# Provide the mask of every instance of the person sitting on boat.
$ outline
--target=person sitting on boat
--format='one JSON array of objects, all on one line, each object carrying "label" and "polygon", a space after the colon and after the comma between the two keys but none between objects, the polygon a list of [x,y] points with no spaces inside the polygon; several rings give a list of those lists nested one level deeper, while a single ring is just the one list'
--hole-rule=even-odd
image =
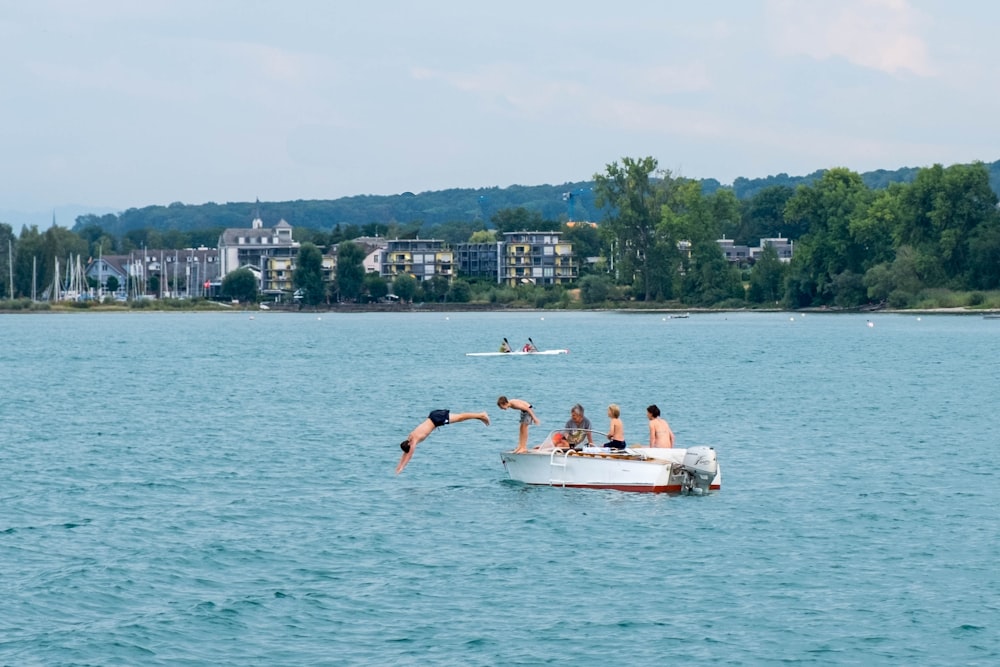
[{"label": "person sitting on boat", "polygon": [[488,426],[491,424],[487,412],[473,413],[463,413],[453,414],[448,410],[437,409],[430,412],[427,418],[412,431],[405,440],[400,443],[400,447],[403,453],[396,469],[396,474],[400,473],[406,466],[412,457],[417,445],[425,439],[438,427],[451,423],[456,423],[472,419],[478,419]]},{"label": "person sitting on boat", "polygon": [[512,352],[510,345],[506,338],[504,338],[500,346],[499,351],[502,353],[508,353]]},{"label": "person sitting on boat", "polygon": [[675,437],[666,420],[660,417],[660,409],[654,404],[647,407],[647,417],[649,420],[649,425],[650,439],[649,446],[656,448],[674,448]]},{"label": "person sitting on boat", "polygon": [[626,444],[623,433],[623,425],[620,416],[620,407],[616,404],[611,404],[608,408],[608,416],[610,419],[610,423],[607,435],[610,441],[604,443],[603,447],[613,449],[622,450],[626,448]]},{"label": "person sitting on boat", "polygon": [[537,352],[538,350],[536,346],[533,343],[529,337],[529,342],[525,343],[522,349],[523,352]]},{"label": "person sitting on boat", "polygon": [[575,449],[579,448],[586,439],[588,446],[593,446],[592,426],[590,420],[584,416],[584,408],[579,404],[575,404],[571,410],[571,417],[566,423],[564,428],[567,445]]}]

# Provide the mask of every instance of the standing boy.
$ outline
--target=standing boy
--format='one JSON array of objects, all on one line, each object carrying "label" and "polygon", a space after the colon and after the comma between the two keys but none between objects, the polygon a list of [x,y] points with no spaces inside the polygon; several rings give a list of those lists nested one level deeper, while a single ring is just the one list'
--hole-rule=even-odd
[{"label": "standing boy", "polygon": [[521,399],[509,399],[505,396],[500,396],[497,401],[497,405],[503,410],[510,408],[515,409],[520,411],[519,441],[514,453],[522,453],[527,451],[528,430],[529,426],[532,422],[536,425],[541,424],[535,415],[531,404]]}]

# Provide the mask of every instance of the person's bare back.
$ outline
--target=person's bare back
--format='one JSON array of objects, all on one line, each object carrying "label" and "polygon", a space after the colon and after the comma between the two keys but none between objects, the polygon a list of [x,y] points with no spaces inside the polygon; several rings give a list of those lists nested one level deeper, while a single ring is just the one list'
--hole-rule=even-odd
[{"label": "person's bare back", "polygon": [[650,405],[647,409],[647,418],[649,419],[650,447],[670,448],[674,447],[675,437],[667,422],[661,417],[659,408],[655,405]]},{"label": "person's bare back", "polygon": [[674,443],[674,436],[666,421],[661,418],[656,418],[650,421],[650,447],[672,448]]}]

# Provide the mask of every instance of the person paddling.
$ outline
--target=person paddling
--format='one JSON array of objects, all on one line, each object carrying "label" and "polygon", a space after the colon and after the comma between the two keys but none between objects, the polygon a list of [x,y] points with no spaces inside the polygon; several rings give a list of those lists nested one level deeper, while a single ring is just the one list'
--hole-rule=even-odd
[{"label": "person paddling", "polygon": [[507,339],[503,337],[503,341],[500,346],[499,351],[502,353],[509,353],[513,351]]}]

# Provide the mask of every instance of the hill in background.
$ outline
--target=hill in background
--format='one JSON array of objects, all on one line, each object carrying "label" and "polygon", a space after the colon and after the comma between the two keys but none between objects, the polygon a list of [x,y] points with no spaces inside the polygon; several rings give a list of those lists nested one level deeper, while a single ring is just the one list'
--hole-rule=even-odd
[{"label": "hill in background", "polygon": [[[383,196],[361,195],[329,200],[300,200],[284,202],[255,202],[189,205],[177,202],[168,206],[152,206],[128,210],[119,214],[90,214],[77,217],[72,231],[78,232],[90,225],[98,225],[107,233],[118,236],[137,229],[192,231],[213,228],[246,228],[258,213],[266,225],[272,225],[283,219],[295,226],[329,231],[338,225],[397,224],[403,225],[420,222],[425,230],[447,222],[480,220],[486,223],[494,213],[502,209],[521,207],[540,214],[545,220],[600,220],[601,215],[594,202],[593,181],[564,183],[560,185],[514,186],[503,188],[457,189]],[[805,176],[790,176],[784,173],[757,179],[737,178],[731,186],[727,186],[714,179],[704,179],[700,182],[706,192],[731,187],[739,200],[749,199],[767,187],[808,185],[821,177],[825,169]],[[863,181],[873,189],[883,188],[894,182],[911,182],[920,169],[906,167],[893,171],[879,170],[861,174]],[[987,165],[993,190],[1000,193],[1000,160]]]}]

